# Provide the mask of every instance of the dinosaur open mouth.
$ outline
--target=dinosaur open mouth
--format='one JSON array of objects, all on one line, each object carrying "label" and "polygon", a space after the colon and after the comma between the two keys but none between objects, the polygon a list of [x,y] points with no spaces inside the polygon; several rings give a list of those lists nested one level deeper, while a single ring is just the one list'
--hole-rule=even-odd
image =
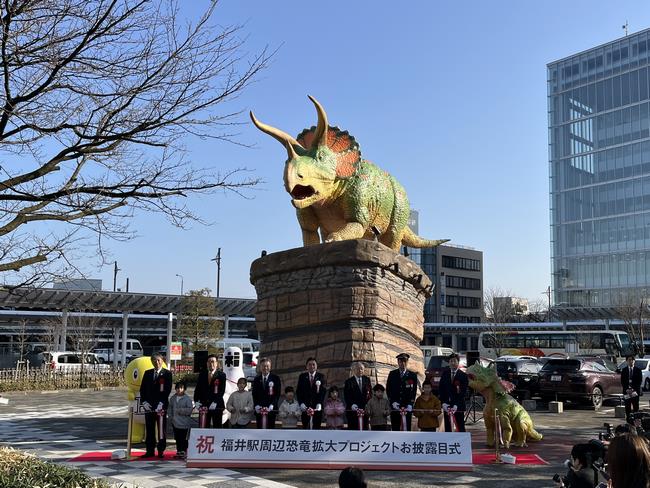
[{"label": "dinosaur open mouth", "polygon": [[313,187],[309,186],[295,185],[290,194],[296,200],[302,200],[312,196],[316,193]]}]

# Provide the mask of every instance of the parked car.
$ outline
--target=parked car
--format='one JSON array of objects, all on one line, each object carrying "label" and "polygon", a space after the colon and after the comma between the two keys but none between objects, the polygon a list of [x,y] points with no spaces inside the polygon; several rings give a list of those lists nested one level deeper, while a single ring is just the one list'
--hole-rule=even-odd
[{"label": "parked car", "polygon": [[[113,363],[114,350],[112,348],[108,349],[101,348],[93,349],[93,353],[99,358],[100,363]],[[122,364],[122,354],[120,349],[117,355],[117,360],[118,364]],[[136,356],[129,355],[127,352],[127,364]]]},{"label": "parked car", "polygon": [[[43,352],[44,364],[50,369],[56,371],[67,371],[80,370],[82,366],[82,354],[78,352],[65,351],[61,352]],[[110,365],[101,363],[97,355],[93,353],[86,353],[84,361],[85,365],[84,368],[95,370],[106,370],[110,369]]]},{"label": "parked car", "polygon": [[[127,346],[126,350],[127,358],[130,356],[138,357],[143,356],[143,348],[139,340],[130,338],[127,338],[126,344]],[[114,349],[114,340],[100,340],[97,344],[93,352],[97,349]],[[118,343],[118,348],[121,352],[122,347],[122,343],[121,339]]]},{"label": "parked car", "polygon": [[[646,391],[650,390],[650,358],[644,358],[642,359],[635,359],[635,366],[642,370],[642,388]],[[627,363],[625,361],[618,365],[617,370],[620,372],[623,368],[627,367]]]},{"label": "parked car", "polygon": [[543,398],[563,400],[572,400],[591,404],[597,409],[602,406],[604,396],[620,393],[620,375],[599,362],[599,358],[589,358],[581,357],[566,359],[551,359],[543,366],[539,373],[539,391]]},{"label": "parked car", "polygon": [[257,373],[257,367],[259,355],[259,350],[254,352],[243,352],[243,366],[244,374],[247,379],[251,381],[253,380]]},{"label": "parked car", "polygon": [[534,357],[528,356],[505,356],[497,358],[495,363],[497,375],[502,379],[511,382],[515,387],[511,394],[519,400],[526,399],[530,399],[532,395],[537,394],[539,389],[539,372],[542,368],[543,364]]}]

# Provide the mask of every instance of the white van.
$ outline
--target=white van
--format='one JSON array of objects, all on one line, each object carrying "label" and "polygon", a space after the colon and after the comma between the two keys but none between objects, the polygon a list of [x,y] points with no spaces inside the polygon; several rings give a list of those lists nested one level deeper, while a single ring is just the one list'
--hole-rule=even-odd
[{"label": "white van", "polygon": [[[132,357],[139,357],[143,356],[143,349],[139,340],[130,338],[126,339],[127,347],[126,352],[127,358]],[[97,345],[93,348],[93,352],[100,350],[102,358],[106,362],[112,362],[112,354],[110,354],[110,359],[103,356],[109,356],[104,352],[107,350],[114,351],[114,342],[111,340],[106,340],[104,339],[97,342]],[[121,360],[122,341],[118,340],[118,361]]]}]

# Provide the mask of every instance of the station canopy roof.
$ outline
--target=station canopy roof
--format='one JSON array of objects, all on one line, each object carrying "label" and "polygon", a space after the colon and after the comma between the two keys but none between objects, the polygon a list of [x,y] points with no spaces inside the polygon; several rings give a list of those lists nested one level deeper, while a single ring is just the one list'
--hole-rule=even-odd
[{"label": "station canopy roof", "polygon": [[[68,290],[44,288],[18,288],[10,291],[0,289],[0,309],[37,310],[58,310],[81,311],[143,313],[158,314],[177,313],[181,312],[182,297],[178,295],[172,295],[120,292],[76,290]],[[217,310],[221,315],[245,317],[250,317],[254,316],[256,300],[241,298],[215,298]]]}]

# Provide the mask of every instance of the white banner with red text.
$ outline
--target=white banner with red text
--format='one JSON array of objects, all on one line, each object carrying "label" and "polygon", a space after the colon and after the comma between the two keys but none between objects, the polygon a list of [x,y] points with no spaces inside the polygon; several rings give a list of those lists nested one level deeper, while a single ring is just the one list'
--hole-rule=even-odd
[{"label": "white banner with red text", "polygon": [[472,467],[471,433],[366,431],[334,430],[263,429],[191,429],[187,459],[187,467],[330,469],[340,469],[350,466],[373,470],[471,471]]}]

